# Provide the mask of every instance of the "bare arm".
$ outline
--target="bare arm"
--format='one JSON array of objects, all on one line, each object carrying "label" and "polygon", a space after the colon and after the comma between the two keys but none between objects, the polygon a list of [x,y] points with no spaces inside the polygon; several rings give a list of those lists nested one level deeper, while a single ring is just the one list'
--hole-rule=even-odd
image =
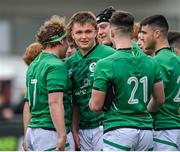
[{"label": "bare arm", "polygon": [[51,117],[54,125],[58,134],[59,134],[59,138],[58,143],[56,148],[59,150],[64,150],[65,145],[66,141],[66,133],[64,117],[64,113],[63,98],[63,93],[61,92],[56,92],[52,93],[49,93],[48,95],[49,101],[49,105]]},{"label": "bare arm", "polygon": [[152,95],[153,97],[150,101],[147,107],[149,112],[156,112],[164,102],[165,99],[164,90],[163,82],[161,81],[162,82],[155,83],[153,87],[153,91]]},{"label": "bare arm", "polygon": [[75,100],[73,100],[73,109],[72,124],[72,132],[75,143],[75,149],[78,150],[80,149],[80,140],[78,131],[79,129],[79,108]]},{"label": "bare arm", "polygon": [[103,107],[106,95],[106,93],[98,90],[93,89],[92,92],[91,98],[89,104],[90,109],[95,112],[97,113],[102,112]]},{"label": "bare arm", "polygon": [[[27,129],[28,127],[29,121],[30,123],[31,116],[29,108],[29,103],[27,102],[25,102],[23,110],[23,119],[24,133],[24,138],[25,138]],[[24,139],[23,146],[23,147],[25,151],[28,150],[27,147],[25,139]]]}]

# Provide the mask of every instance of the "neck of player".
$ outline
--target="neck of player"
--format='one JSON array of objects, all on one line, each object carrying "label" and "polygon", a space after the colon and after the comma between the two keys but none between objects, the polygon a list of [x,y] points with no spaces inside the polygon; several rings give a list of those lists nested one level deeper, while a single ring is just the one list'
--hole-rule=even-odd
[{"label": "neck of player", "polygon": [[116,49],[127,48],[131,48],[132,46],[131,45],[131,41],[130,37],[120,37],[122,38],[119,37],[114,39],[114,44]]}]

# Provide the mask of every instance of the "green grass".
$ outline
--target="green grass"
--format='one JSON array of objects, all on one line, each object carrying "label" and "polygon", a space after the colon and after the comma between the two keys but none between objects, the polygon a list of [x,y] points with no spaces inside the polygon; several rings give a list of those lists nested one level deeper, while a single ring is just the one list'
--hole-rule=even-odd
[{"label": "green grass", "polygon": [[17,147],[17,137],[13,137],[9,136],[7,137],[0,137],[0,151],[15,151]]}]

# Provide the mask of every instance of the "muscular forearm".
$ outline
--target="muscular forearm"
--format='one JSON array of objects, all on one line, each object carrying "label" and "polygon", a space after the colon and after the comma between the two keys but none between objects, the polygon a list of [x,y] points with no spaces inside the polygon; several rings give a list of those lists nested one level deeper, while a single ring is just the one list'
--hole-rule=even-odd
[{"label": "muscular forearm", "polygon": [[147,108],[149,112],[155,112],[159,109],[162,104],[154,100],[156,99],[152,98],[149,103],[147,107]]},{"label": "muscular forearm", "polygon": [[23,112],[23,120],[24,132],[24,136],[26,134],[27,128],[31,118],[31,115],[29,110],[29,106],[28,102],[25,102]]},{"label": "muscular forearm", "polygon": [[75,143],[75,147],[77,150],[80,149],[80,140],[78,132],[79,128],[79,109],[76,103],[73,103],[73,111],[72,126],[72,132]]},{"label": "muscular forearm", "polygon": [[153,87],[153,90],[152,97],[147,107],[148,111],[151,112],[156,112],[164,102],[165,98],[164,91],[163,82],[161,81],[156,83],[155,83]]},{"label": "muscular forearm", "polygon": [[62,138],[66,138],[66,132],[64,120],[64,110],[63,105],[56,103],[52,103],[50,106],[50,111],[52,120],[57,132]]},{"label": "muscular forearm", "polygon": [[72,130],[73,134],[76,133],[78,133],[79,119],[79,109],[77,105],[75,103],[73,106],[73,111],[72,124]]}]

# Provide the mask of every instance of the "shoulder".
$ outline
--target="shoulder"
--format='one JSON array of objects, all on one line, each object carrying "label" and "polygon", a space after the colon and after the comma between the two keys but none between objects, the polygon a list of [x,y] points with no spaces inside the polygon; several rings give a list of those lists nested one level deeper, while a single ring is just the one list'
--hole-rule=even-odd
[{"label": "shoulder", "polygon": [[180,58],[175,54],[173,50],[168,49],[164,49],[157,53],[156,57],[155,55],[155,58],[159,63],[164,64],[173,64],[171,65],[176,64],[180,64]]},{"label": "shoulder", "polygon": [[46,61],[42,63],[45,69],[46,69],[50,72],[51,71],[62,71],[60,72],[65,71],[67,70],[67,66],[66,66],[65,62],[64,62],[60,59],[57,57],[53,57],[46,60]]},{"label": "shoulder", "polygon": [[78,60],[79,52],[78,50],[64,62],[68,65],[69,65],[73,62],[77,61]]},{"label": "shoulder", "polygon": [[109,56],[99,60],[97,63],[97,65],[103,65],[104,67],[108,66],[107,67],[110,65],[111,65],[115,58],[114,54],[113,54]]},{"label": "shoulder", "polygon": [[98,44],[97,48],[95,48],[104,52],[111,53],[113,53],[117,51],[113,48],[109,46],[102,44]]}]

